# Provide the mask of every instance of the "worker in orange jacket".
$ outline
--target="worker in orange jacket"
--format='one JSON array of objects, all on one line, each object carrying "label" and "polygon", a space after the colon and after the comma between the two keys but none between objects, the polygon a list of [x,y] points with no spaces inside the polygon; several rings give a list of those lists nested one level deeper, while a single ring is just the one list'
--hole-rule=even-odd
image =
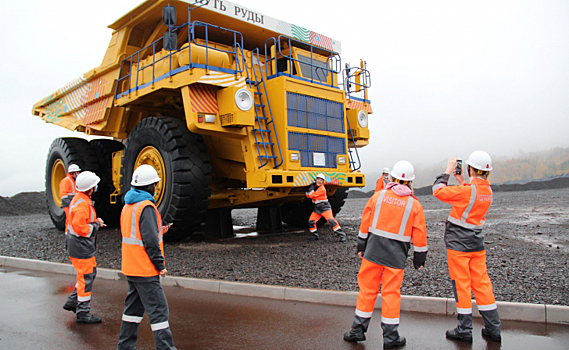
[{"label": "worker in orange jacket", "polygon": [[405,263],[412,242],[414,253],[413,264],[416,269],[423,269],[428,249],[427,245],[426,226],[423,207],[412,193],[412,182],[415,178],[413,165],[406,161],[400,161],[395,164],[391,173],[394,182],[390,182],[385,189],[375,193],[367,203],[363,211],[357,245],[357,251],[362,260],[358,276],[359,291],[354,319],[351,330],[344,334],[344,340],[352,342],[363,341],[370,322],[379,290],[381,291],[382,303],[381,310],[384,348],[389,349],[405,345],[406,339],[400,336],[398,331],[400,314],[400,290],[403,279]]},{"label": "worker in orange jacket", "polygon": [[378,192],[385,188],[385,187],[390,181],[389,176],[389,172],[390,172],[389,168],[386,167],[383,169],[382,176],[377,180],[376,185],[375,192]]},{"label": "worker in orange jacket", "polygon": [[96,237],[99,229],[106,226],[101,218],[97,217],[91,198],[92,194],[96,191],[100,178],[91,172],[87,171],[77,175],[76,186],[77,193],[69,205],[69,223],[67,227],[67,237],[68,253],[73,266],[77,272],[75,288],[62,308],[76,313],[76,323],[100,323],[103,319],[90,313],[90,302],[92,293],[93,283],[97,273],[95,256],[96,250]]},{"label": "worker in orange jacket", "polygon": [[[492,161],[488,153],[481,151],[474,151],[466,161],[470,183],[465,183],[463,174],[456,174],[457,158],[449,159],[446,171],[437,177],[433,186],[433,195],[440,200],[453,206],[446,222],[444,237],[447,250],[447,256],[449,272],[455,294],[458,323],[457,328],[446,331],[446,337],[472,344],[472,306],[471,293],[473,293],[477,303],[478,309],[484,320],[485,325],[482,329],[482,335],[486,338],[496,342],[501,342],[501,324],[491,284],[486,265],[486,253],[482,230],[489,209],[492,202],[492,190],[487,179],[492,168]],[[457,180],[460,186],[448,186],[448,181],[452,173]]]},{"label": "worker in orange jacket", "polygon": [[346,242],[346,235],[335,218],[334,218],[331,206],[327,198],[325,186],[324,185],[326,178],[324,174],[321,173],[316,176],[316,182],[310,185],[307,193],[306,191],[306,196],[311,199],[314,205],[314,210],[309,218],[308,224],[311,235],[308,239],[313,240],[318,240],[319,238],[317,230],[317,223],[322,216],[325,218],[332,228],[335,233],[339,236],[341,242]]},{"label": "worker in orange jacket", "polygon": [[143,318],[144,312],[148,314],[156,348],[160,350],[169,350],[176,349],[173,342],[173,338],[169,325],[169,312],[166,298],[159,277],[167,274],[165,263],[163,243],[163,234],[167,232],[172,224],[163,227],[161,216],[157,208],[154,197],[158,182],[161,180],[153,167],[144,163],[134,171],[131,183],[132,187],[125,196],[125,205],[121,214],[122,252],[121,271],[127,278],[129,288],[125,303],[119,338],[118,350],[134,350],[137,339],[138,327]]},{"label": "worker in orange jacket", "polygon": [[60,181],[59,188],[59,193],[62,203],[62,207],[65,213],[66,217],[66,222],[65,226],[67,229],[69,214],[69,206],[72,200],[76,193],[75,186],[76,186],[75,181],[78,175],[81,171],[80,167],[75,164],[71,164],[68,168],[67,176]]}]

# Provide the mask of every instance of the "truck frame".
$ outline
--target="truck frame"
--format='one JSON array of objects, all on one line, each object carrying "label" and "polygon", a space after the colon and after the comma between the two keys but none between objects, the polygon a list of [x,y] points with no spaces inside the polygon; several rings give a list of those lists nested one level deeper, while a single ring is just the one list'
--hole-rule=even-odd
[{"label": "truck frame", "polygon": [[232,237],[231,209],[258,208],[257,229],[272,231],[282,229],[282,221],[292,226],[305,227],[313,205],[305,198],[305,189],[320,172],[326,175],[326,188],[335,214],[341,209],[349,188],[366,186],[357,149],[369,143],[368,115],[373,112],[367,94],[372,80],[363,60],[357,67],[342,67],[339,42],[313,31],[269,17],[225,0],[176,1],[147,0],[108,27],[114,30],[102,64],[33,105],[33,113],[49,123],[90,135],[108,137],[89,141],[79,138],[58,138],[51,145],[46,164],[46,195],[50,215],[56,227],[64,229],[65,218],[59,194],[59,183],[72,163],[98,174],[102,179],[95,200],[97,213],[111,224],[118,224],[123,196],[129,190],[132,173],[140,164],[151,164],[161,177],[155,198],[164,221],[175,224],[167,235],[169,240],[178,240],[196,231],[205,223],[205,234],[214,237]]}]

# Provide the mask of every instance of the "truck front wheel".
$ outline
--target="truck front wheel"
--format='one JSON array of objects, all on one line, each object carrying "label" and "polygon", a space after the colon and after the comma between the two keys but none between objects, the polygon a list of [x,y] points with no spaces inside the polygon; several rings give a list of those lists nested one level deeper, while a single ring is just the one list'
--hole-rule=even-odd
[{"label": "truck front wheel", "polygon": [[176,241],[188,236],[205,220],[211,192],[210,186],[212,182],[210,160],[202,135],[191,133],[187,128],[184,121],[173,117],[150,117],[143,120],[136,125],[128,137],[123,155],[121,172],[122,176],[122,193],[125,194],[129,189],[133,171],[142,164],[148,164],[154,167],[161,179],[158,185],[155,197],[159,211],[163,219],[164,224],[173,223],[172,227],[164,237],[165,241]]}]

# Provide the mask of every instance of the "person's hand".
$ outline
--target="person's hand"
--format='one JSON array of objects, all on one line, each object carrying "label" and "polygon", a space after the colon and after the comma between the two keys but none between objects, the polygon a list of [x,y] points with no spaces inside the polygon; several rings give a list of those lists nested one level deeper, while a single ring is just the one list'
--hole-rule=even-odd
[{"label": "person's hand", "polygon": [[167,233],[172,225],[173,225],[173,223],[169,223],[171,224],[162,227],[162,230],[163,234]]},{"label": "person's hand", "polygon": [[96,222],[100,224],[100,227],[105,227],[107,226],[101,218],[97,218],[96,221]]},{"label": "person's hand", "polygon": [[358,252],[358,256],[363,259],[363,252],[359,251],[361,252]]},{"label": "person's hand", "polygon": [[455,157],[448,160],[447,167],[445,171],[445,173],[449,175],[454,174],[454,173],[456,166],[457,161],[457,157]]},{"label": "person's hand", "polygon": [[463,185],[465,182],[464,175],[464,171],[461,171],[463,172],[459,175],[458,176],[455,172],[454,175],[455,179],[456,179],[459,184],[459,185]]},{"label": "person's hand", "polygon": [[159,272],[160,276],[164,276],[163,277],[167,275],[167,269],[164,269]]}]

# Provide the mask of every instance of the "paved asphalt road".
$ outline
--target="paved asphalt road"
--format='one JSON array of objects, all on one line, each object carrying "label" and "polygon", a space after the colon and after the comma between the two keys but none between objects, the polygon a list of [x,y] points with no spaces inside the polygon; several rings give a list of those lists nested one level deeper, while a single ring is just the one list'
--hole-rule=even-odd
[{"label": "paved asphalt road", "polygon": [[[341,335],[350,328],[354,307],[332,306],[210,293],[173,287],[165,288],[170,308],[170,323],[176,345],[180,350],[197,349],[382,349],[381,331],[379,326],[380,310],[376,311],[367,335],[368,340],[360,345],[344,342]],[[61,308],[75,281],[73,276],[5,268],[0,268],[0,350],[53,349],[116,349],[124,299],[127,289],[127,282],[97,279],[94,285],[92,311],[103,318],[103,323],[95,325],[75,324],[75,315]],[[480,336],[481,320],[475,318],[473,346],[444,339],[444,331],[456,325],[454,317],[416,313],[402,313],[400,333],[408,338],[405,349],[567,349],[569,345],[569,326],[549,325],[521,322],[503,322],[503,344],[488,343]],[[147,316],[140,326],[138,348],[142,350],[155,349]]]}]

